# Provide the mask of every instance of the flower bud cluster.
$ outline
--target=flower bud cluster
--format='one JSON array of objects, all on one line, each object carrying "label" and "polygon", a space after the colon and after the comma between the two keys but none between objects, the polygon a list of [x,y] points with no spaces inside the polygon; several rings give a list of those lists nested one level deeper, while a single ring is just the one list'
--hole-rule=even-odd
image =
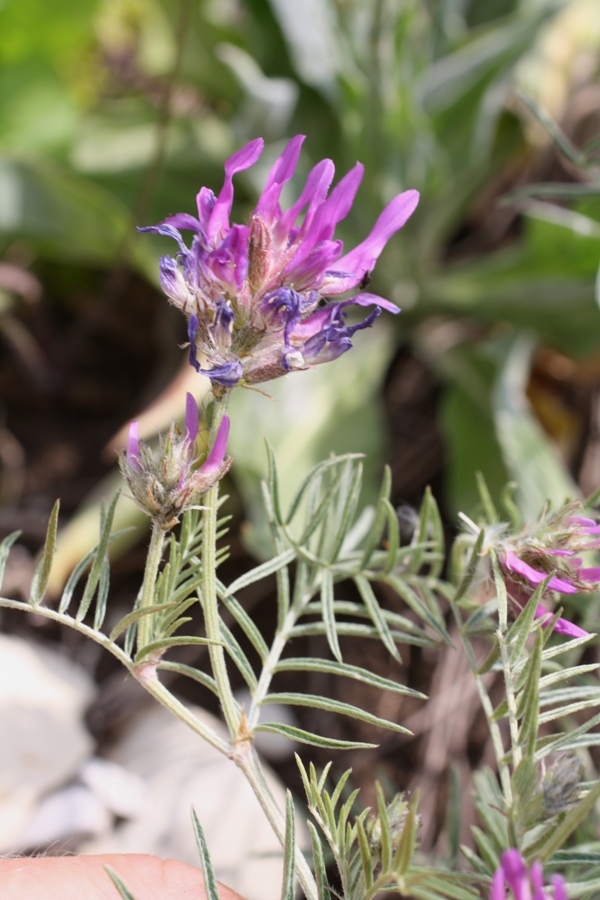
[{"label": "flower bud cluster", "polygon": [[138,422],[133,422],[130,427],[127,450],[120,454],[119,464],[134,501],[149,517],[167,531],[175,526],[183,512],[198,505],[201,496],[225,475],[232,463],[232,458],[226,456],[229,421],[228,417],[224,416],[213,447],[203,464],[197,467],[196,442],[198,431],[198,410],[194,398],[188,392],[186,404],[186,420],[184,433],[173,423],[168,433],[159,437],[158,446],[154,449],[139,438]]}]

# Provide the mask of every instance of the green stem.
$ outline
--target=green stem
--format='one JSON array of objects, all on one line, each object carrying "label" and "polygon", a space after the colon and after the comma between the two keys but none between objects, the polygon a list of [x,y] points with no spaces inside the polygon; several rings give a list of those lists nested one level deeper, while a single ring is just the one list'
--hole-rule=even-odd
[{"label": "green stem", "polygon": [[[216,577],[216,539],[219,485],[218,482],[203,496],[202,543],[202,552],[201,587],[205,621],[206,635],[209,639],[218,643],[222,643],[218,605]],[[239,729],[240,715],[238,705],[233,695],[226,665],[224,647],[213,644],[209,646],[210,661],[224,715],[231,737],[235,738]],[[209,440],[209,452],[214,443],[227,407],[229,393],[227,390],[222,396],[214,398],[212,423]]]},{"label": "green stem", "polygon": [[[146,609],[153,605],[154,598],[154,591],[159,567],[162,556],[165,534],[165,530],[154,520],[152,528],[152,534],[147,557],[139,609]],[[138,652],[151,641],[152,633],[152,614],[141,617],[138,621],[137,646]]]},{"label": "green stem", "polygon": [[[280,842],[284,847],[285,839],[285,819],[273,798],[266,782],[257,756],[250,742],[245,742],[234,749],[234,760],[243,772],[251,786],[269,822]],[[295,857],[296,875],[301,885],[307,900],[318,900],[318,891],[315,879],[309,866],[300,848],[296,844]]]}]

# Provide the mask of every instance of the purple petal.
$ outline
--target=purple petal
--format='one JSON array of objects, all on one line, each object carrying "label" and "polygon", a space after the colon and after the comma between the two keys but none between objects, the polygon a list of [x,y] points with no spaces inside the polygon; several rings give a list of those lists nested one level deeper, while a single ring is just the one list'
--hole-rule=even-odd
[{"label": "purple petal", "polygon": [[590,518],[585,517],[581,516],[571,516],[566,519],[567,524],[573,524],[585,526],[596,526],[596,521]]},{"label": "purple petal", "polygon": [[171,225],[177,229],[190,230],[197,232],[203,232],[203,228],[200,221],[190,214],[184,213],[179,213],[167,217],[163,220],[163,224]]},{"label": "purple petal", "polygon": [[330,324],[333,310],[333,305],[329,305],[318,309],[304,320],[296,323],[292,333],[292,337],[302,340],[306,340],[322,330],[326,324]]},{"label": "purple petal", "polygon": [[378,218],[370,234],[365,240],[339,261],[339,266],[346,271],[355,273],[353,280],[338,291],[346,290],[359,284],[365,272],[369,272],[374,268],[375,264],[387,242],[405,223],[417,206],[419,199],[419,193],[413,189],[396,196],[384,209]]},{"label": "purple petal", "polygon": [[335,170],[333,162],[329,159],[324,159],[315,166],[308,175],[304,188],[295,204],[287,211],[282,214],[275,226],[274,231],[277,240],[282,241],[289,233],[304,206],[310,202],[310,208],[305,217],[304,227],[308,228],[315,212],[319,205],[324,201],[332,181]]},{"label": "purple petal", "polygon": [[139,227],[136,230],[141,233],[147,232],[160,234],[160,235],[172,238],[176,240],[182,252],[187,255],[189,251],[182,238],[178,230],[171,225],[161,223],[155,226]]},{"label": "purple petal", "polygon": [[351,302],[353,305],[366,306],[376,305],[383,309],[384,309],[393,314],[397,314],[401,311],[397,306],[390,301],[377,295],[370,293],[361,293],[351,298]]},{"label": "purple petal", "polygon": [[270,224],[277,206],[283,185],[291,179],[296,168],[302,144],[305,139],[305,135],[296,135],[288,144],[282,154],[277,160],[272,168],[261,196],[254,212]]},{"label": "purple petal", "polygon": [[588,568],[580,568],[578,572],[578,577],[581,577],[589,581],[600,581],[600,567],[592,567]]},{"label": "purple petal", "polygon": [[211,271],[215,277],[235,290],[239,290],[246,275],[248,263],[247,255],[248,247],[248,236],[249,228],[245,225],[234,224],[224,239],[217,248],[206,256],[205,264]]},{"label": "purple petal", "polygon": [[489,900],[506,900],[505,883],[502,869],[498,869],[495,873],[492,880]]},{"label": "purple petal", "polygon": [[139,456],[139,423],[136,421],[130,423],[128,434],[127,453],[127,458],[131,466],[140,471]]},{"label": "purple petal", "polygon": [[198,409],[196,401],[192,394],[188,392],[186,394],[186,412],[185,416],[186,438],[190,445],[194,443],[198,434],[199,426],[199,420]]},{"label": "purple petal", "polygon": [[[558,618],[556,622],[553,630],[559,633],[575,638],[587,636],[589,633],[578,626],[562,618]],[[542,606],[538,605],[535,614],[535,618],[542,620],[542,627],[549,627],[554,616]]]},{"label": "purple petal", "polygon": [[308,290],[321,284],[324,274],[331,264],[339,258],[343,246],[341,241],[327,241],[321,243],[304,259],[297,265],[295,256],[285,271],[285,279],[293,284],[295,289],[301,291]]},{"label": "purple petal", "polygon": [[216,202],[216,196],[212,190],[206,187],[202,187],[197,195],[196,199],[199,219],[205,232],[207,232],[211,215]]},{"label": "purple petal", "polygon": [[220,365],[214,366],[210,369],[202,369],[199,365],[195,368],[197,372],[211,379],[212,381],[225,387],[233,387],[237,385],[243,377],[243,368],[240,361],[237,359]]},{"label": "purple petal", "polygon": [[258,138],[246,145],[230,157],[225,164],[225,180],[210,216],[207,231],[207,236],[209,240],[227,231],[229,227],[229,217],[233,201],[233,175],[250,167],[257,161],[262,152],[264,142],[262,138]]},{"label": "purple petal", "polygon": [[572,550],[554,549],[548,549],[547,552],[552,555],[557,556],[574,556],[576,551]]},{"label": "purple petal", "polygon": [[[541,572],[530,566],[513,552],[509,550],[504,554],[504,562],[507,567],[518,574],[519,574],[535,585],[539,584],[545,580],[549,573]],[[556,577],[552,577],[548,586],[550,589],[565,593],[576,593],[577,589],[571,583]]]},{"label": "purple petal", "polygon": [[502,854],[501,859],[501,864],[505,878],[514,894],[516,900],[525,900],[526,895],[524,889],[528,887],[528,881],[526,865],[520,853],[515,849],[510,849]]},{"label": "purple petal", "polygon": [[206,460],[200,468],[199,471],[205,474],[209,475],[220,468],[225,458],[230,425],[230,421],[228,416],[224,415],[213,446]]},{"label": "purple petal", "polygon": [[531,884],[534,890],[533,900],[546,900],[543,890],[544,886],[543,881],[543,869],[541,863],[537,860],[532,863],[530,870],[530,876]]},{"label": "purple petal", "polygon": [[558,875],[553,875],[551,878],[551,883],[554,888],[554,900],[568,900],[565,883],[563,878]]},{"label": "purple petal", "polygon": [[185,309],[189,300],[189,296],[185,280],[175,260],[168,256],[160,258],[159,264],[160,280],[161,288],[167,296],[175,305]]},{"label": "purple petal", "polygon": [[233,311],[225,299],[220,299],[216,304],[214,324],[209,328],[217,347],[221,353],[226,354],[230,347],[232,342],[232,335],[235,316]]},{"label": "purple petal", "polygon": [[199,373],[201,370],[197,358],[196,337],[198,329],[198,317],[192,314],[188,321],[188,337],[190,345],[189,350],[189,362]]},{"label": "purple petal", "polygon": [[335,187],[327,200],[320,205],[316,211],[313,221],[304,235],[303,243],[307,243],[311,248],[322,241],[331,239],[338,223],[346,217],[352,207],[356,195],[364,174],[364,166],[360,163],[356,163],[355,167],[348,172]]}]

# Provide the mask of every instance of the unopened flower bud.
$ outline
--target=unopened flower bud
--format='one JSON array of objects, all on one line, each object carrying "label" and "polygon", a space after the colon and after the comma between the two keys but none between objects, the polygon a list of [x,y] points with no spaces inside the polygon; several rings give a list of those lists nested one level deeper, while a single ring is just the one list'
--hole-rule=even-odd
[{"label": "unopened flower bud", "polygon": [[119,456],[120,467],[136,504],[165,530],[169,530],[177,524],[182,513],[197,505],[202,495],[221,479],[231,466],[232,458],[225,455],[229,430],[229,418],[224,416],[213,447],[204,463],[197,468],[195,443],[198,432],[198,411],[194,398],[188,393],[186,400],[186,417],[184,434],[174,423],[166,435],[160,436],[158,446],[153,449],[138,437],[138,422],[131,423],[126,451]]},{"label": "unopened flower bud", "polygon": [[551,816],[561,813],[578,801],[580,792],[580,785],[584,776],[584,764],[580,758],[570,755],[564,755],[557,760],[552,767],[547,770],[542,781],[543,809],[546,815]]}]

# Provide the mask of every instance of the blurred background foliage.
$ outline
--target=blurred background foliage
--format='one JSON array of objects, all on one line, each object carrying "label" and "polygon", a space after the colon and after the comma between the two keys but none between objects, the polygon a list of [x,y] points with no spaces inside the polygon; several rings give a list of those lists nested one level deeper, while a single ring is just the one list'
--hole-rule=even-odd
[{"label": "blurred background foliage", "polygon": [[[350,247],[366,236],[383,204],[402,189],[418,188],[423,196],[417,213],[387,248],[373,276],[372,289],[403,307],[397,321],[384,315],[371,332],[356,336],[356,349],[334,364],[266,386],[276,403],[258,393],[238,391],[234,400],[232,440],[237,509],[257,526],[258,479],[264,474],[263,433],[271,439],[290,490],[309,466],[332,450],[369,452],[368,485],[374,487],[386,457],[394,470],[396,503],[416,503],[430,481],[451,527],[460,508],[471,514],[478,504],[474,473],[481,470],[496,500],[508,480],[516,482],[516,501],[527,518],[536,516],[545,499],[591,491],[600,481],[600,318],[595,288],[600,252],[599,171],[595,155],[600,127],[600,10],[595,0],[165,0],[3,0],[0,6],[0,323],[5,428],[0,442],[2,527],[11,519],[35,537],[27,502],[37,515],[58,488],[68,494],[65,508],[74,521],[63,532],[55,578],[59,581],[96,536],[95,516],[77,510],[86,493],[88,508],[115,486],[110,467],[127,421],[144,410],[143,430],[151,434],[182,412],[185,388],[205,396],[204,379],[183,370],[183,323],[157,290],[158,256],[171,248],[159,238],[137,235],[135,229],[177,211],[193,211],[196,191],[204,184],[220,189],[224,158],[259,134],[268,142],[259,166],[237,176],[234,218],[246,219],[270,165],[293,133],[308,135],[287,203],[318,158],[331,157],[342,175],[359,159],[367,171],[358,198],[339,234]],[[256,526],[245,534],[260,555],[265,537]],[[118,524],[133,521],[134,507],[121,501]]]}]

